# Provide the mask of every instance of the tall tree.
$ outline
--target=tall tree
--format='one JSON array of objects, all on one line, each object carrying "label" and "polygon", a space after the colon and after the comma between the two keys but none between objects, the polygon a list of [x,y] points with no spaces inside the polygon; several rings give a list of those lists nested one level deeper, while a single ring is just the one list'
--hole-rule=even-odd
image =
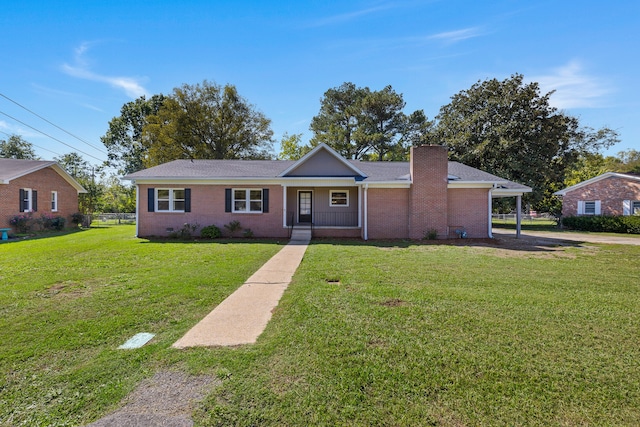
[{"label": "tall tree", "polygon": [[352,82],[345,82],[341,86],[327,90],[321,100],[320,112],[312,119],[310,129],[315,133],[310,143],[314,146],[320,143],[325,143],[333,148],[344,157],[351,159],[358,159],[365,153],[368,147],[367,141],[357,140],[355,134],[361,119],[361,104],[369,89],[358,88]]},{"label": "tall tree", "polygon": [[108,165],[117,167],[120,174],[128,174],[143,169],[143,160],[149,148],[143,143],[142,136],[143,130],[149,116],[157,114],[165,99],[164,95],[153,95],[149,100],[144,96],[126,104],[121,109],[120,116],[113,118],[109,123],[109,128],[101,140],[108,150]]},{"label": "tall tree", "polygon": [[307,145],[301,145],[302,134],[297,134],[289,135],[286,133],[282,136],[281,143],[281,148],[280,152],[277,157],[280,160],[297,160],[304,156],[308,152],[313,148]]},{"label": "tall tree", "polygon": [[360,88],[348,82],[336,88],[328,89],[321,100],[320,112],[312,120],[310,128],[314,133],[311,143],[312,147],[321,142],[328,144],[346,158],[377,160],[405,160],[408,146],[426,140],[430,124],[422,110],[416,111],[408,116],[403,112],[405,105],[402,95],[395,92],[390,85],[379,91],[371,91],[368,87]]},{"label": "tall tree", "polygon": [[595,153],[618,142],[617,133],[607,127],[596,131],[590,128],[580,126],[578,119],[559,112],[550,106],[549,99],[553,92],[541,95],[538,83],[524,83],[522,75],[516,74],[502,81],[495,79],[481,81],[453,96],[451,102],[440,109],[431,139],[449,147],[450,157],[463,163],[532,187],[534,191],[527,201],[539,203],[562,185],[568,170],[583,153]]},{"label": "tall tree", "polygon": [[399,142],[399,136],[403,133],[406,117],[402,111],[405,105],[402,95],[396,93],[391,86],[387,86],[380,91],[368,92],[361,101],[360,123],[355,133],[356,140],[363,141],[373,152],[377,154],[377,160],[384,160],[388,153],[390,153]]},{"label": "tall tree", "polygon": [[272,140],[273,133],[268,119],[244,98],[240,96],[233,85],[222,86],[205,81],[201,84],[187,85],[174,89],[173,93],[166,98],[156,114],[148,117],[148,121],[143,130],[143,140],[148,152],[143,164],[148,167],[176,159],[254,159],[271,158]]},{"label": "tall tree", "polygon": [[35,160],[40,159],[36,155],[32,144],[24,139],[20,136],[15,134],[10,136],[7,140],[0,140],[0,158],[26,159]]}]

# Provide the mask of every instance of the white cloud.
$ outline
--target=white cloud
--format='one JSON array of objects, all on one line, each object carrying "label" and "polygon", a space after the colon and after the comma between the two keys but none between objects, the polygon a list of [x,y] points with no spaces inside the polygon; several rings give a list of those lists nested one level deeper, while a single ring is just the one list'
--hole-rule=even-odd
[{"label": "white cloud", "polygon": [[550,104],[555,107],[560,109],[577,108],[590,108],[601,107],[603,98],[613,90],[610,84],[602,79],[585,73],[581,64],[576,61],[572,61],[567,64],[554,70],[552,74],[534,77],[529,80],[538,82],[543,93],[547,93],[551,91],[555,91],[550,98]]},{"label": "white cloud", "polygon": [[146,90],[142,85],[142,79],[131,77],[102,75],[91,71],[90,66],[85,55],[95,42],[84,42],[75,49],[75,65],[62,64],[62,71],[71,76],[87,80],[106,83],[113,87],[124,91],[130,97],[134,99],[147,94]]},{"label": "white cloud", "polygon": [[464,40],[476,37],[482,35],[481,29],[478,27],[471,27],[467,28],[453,31],[439,33],[434,35],[428,36],[428,39],[435,40],[439,40],[449,44],[455,43]]}]

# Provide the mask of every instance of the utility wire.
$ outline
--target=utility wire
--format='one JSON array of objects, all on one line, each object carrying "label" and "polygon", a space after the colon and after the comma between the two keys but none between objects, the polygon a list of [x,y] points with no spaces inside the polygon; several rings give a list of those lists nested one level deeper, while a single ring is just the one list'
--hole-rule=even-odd
[{"label": "utility wire", "polygon": [[60,143],[74,150],[93,158],[101,162],[105,161],[97,157],[88,153],[78,149],[46,133],[15,118],[4,112],[0,111],[0,113],[25,126]]},{"label": "utility wire", "polygon": [[[60,156],[62,155],[58,153],[43,147],[41,147],[37,145],[30,142],[29,143],[29,144],[35,147],[49,152],[58,156]],[[10,137],[14,135],[12,135],[2,131],[0,131],[0,133],[4,134]]]},{"label": "utility wire", "polygon": [[100,148],[75,135],[55,124],[43,117],[33,111],[22,105],[16,101],[1,93],[0,92],[0,96],[15,104],[46,122],[51,125],[66,133],[76,139],[97,150],[105,154],[109,154],[107,152]]}]

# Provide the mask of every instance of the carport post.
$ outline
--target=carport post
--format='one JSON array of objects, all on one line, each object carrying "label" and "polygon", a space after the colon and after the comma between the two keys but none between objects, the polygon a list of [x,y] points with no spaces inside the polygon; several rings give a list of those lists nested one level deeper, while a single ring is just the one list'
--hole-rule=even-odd
[{"label": "carport post", "polygon": [[516,238],[519,238],[521,233],[521,196],[519,195],[517,196],[516,197]]}]

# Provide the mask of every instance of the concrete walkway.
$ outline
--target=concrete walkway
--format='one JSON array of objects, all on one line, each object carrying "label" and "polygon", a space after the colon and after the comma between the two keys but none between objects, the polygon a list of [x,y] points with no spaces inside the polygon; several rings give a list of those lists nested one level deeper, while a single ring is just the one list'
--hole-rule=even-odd
[{"label": "concrete walkway", "polygon": [[302,259],[309,243],[309,239],[293,239],[247,280],[244,284],[228,297],[172,346],[179,349],[200,346],[231,346],[255,343],[258,337],[264,330],[272,315],[272,311],[277,305]]}]

